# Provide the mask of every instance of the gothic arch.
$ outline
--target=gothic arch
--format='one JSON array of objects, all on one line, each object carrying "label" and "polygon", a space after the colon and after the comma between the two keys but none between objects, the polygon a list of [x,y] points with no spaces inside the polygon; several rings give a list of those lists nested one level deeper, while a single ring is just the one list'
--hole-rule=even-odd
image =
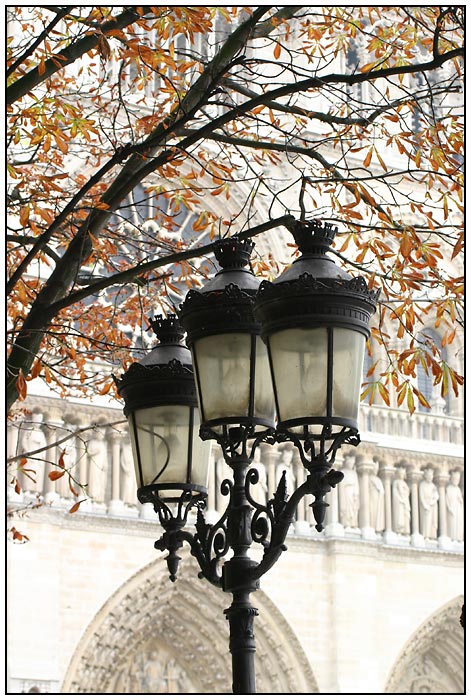
[{"label": "gothic arch", "polygon": [[[159,558],[127,580],[102,607],[83,634],[69,665],[61,692],[78,694],[97,693],[227,693],[231,691],[231,662],[228,647],[228,624],[222,611],[230,605],[229,596],[205,581],[198,580],[196,564],[190,559],[181,562],[179,578],[175,584],[169,582]],[[289,624],[266,595],[259,590],[252,598],[261,616],[255,620],[257,685],[257,693],[317,693],[318,688],[308,661]]]},{"label": "gothic arch", "polygon": [[464,690],[464,645],[463,632],[459,620],[464,597],[460,596],[444,606],[426,620],[408,641],[394,666],[387,683],[385,692],[397,694],[409,693],[413,694],[424,693],[440,694],[445,693],[462,694]]}]

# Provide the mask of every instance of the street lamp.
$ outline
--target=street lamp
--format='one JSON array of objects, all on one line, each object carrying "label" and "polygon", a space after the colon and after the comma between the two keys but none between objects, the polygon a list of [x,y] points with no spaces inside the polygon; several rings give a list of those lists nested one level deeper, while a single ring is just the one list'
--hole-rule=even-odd
[{"label": "street lamp", "polygon": [[312,494],[316,497],[312,506],[317,528],[321,532],[327,504],[322,497],[343,478],[343,474],[331,469],[337,449],[344,443],[359,444],[357,421],[365,342],[369,335],[369,320],[375,309],[379,291],[369,290],[364,277],[353,278],[338,266],[327,255],[338,229],[315,220],[310,222],[293,222],[291,230],[301,256],[273,282],[263,281],[255,300],[254,312],[261,325],[261,336],[267,344],[278,419],[276,429],[278,438],[293,441],[297,447],[303,464],[308,471]]},{"label": "street lamp", "polygon": [[[315,496],[312,506],[317,528],[321,532],[327,504],[323,497],[342,480],[342,473],[332,469],[337,449],[344,443],[359,444],[357,418],[365,339],[369,335],[368,322],[375,309],[378,293],[369,290],[363,277],[353,279],[326,256],[337,230],[320,222],[293,222],[292,232],[302,255],[276,281],[260,283],[248,267],[253,244],[235,237],[217,242],[213,248],[221,270],[199,290],[190,290],[181,307],[180,318],[192,356],[201,423],[200,436],[203,441],[216,440],[234,477],[223,481],[220,492],[230,497],[225,511],[214,525],[204,521],[205,489],[189,487],[187,477],[178,501],[175,481],[168,487],[180,510],[170,518],[162,507],[161,489],[157,485],[140,487],[138,496],[152,501],[166,531],[154,547],[171,552],[167,560],[174,581],[178,563],[177,550],[186,540],[200,567],[200,575],[232,595],[232,605],[224,612],[229,621],[234,693],[256,693],[254,660],[255,646],[253,619],[258,613],[249,596],[260,587],[260,577],[272,567],[286,547],[285,541],[299,502],[305,495]],[[250,491],[260,478],[256,469],[250,467],[256,447],[263,441],[271,443],[290,441],[296,446],[307,473],[306,480],[289,496],[284,472],[273,496],[266,504],[257,503]],[[134,396],[139,408],[139,388],[126,394],[125,375],[119,389],[126,402],[125,412],[132,414],[133,407],[127,405]],[[194,533],[184,530],[188,513],[193,504],[198,508]],[[261,545],[264,554],[256,561],[249,556],[253,542]],[[152,465],[152,447],[146,450]]]},{"label": "street lamp", "polygon": [[176,316],[171,314],[167,319],[159,315],[149,321],[159,343],[139,362],[133,363],[121,378],[115,378],[119,394],[125,399],[124,412],[128,420],[138,491],[138,498],[141,503],[151,502],[165,530],[165,543],[169,553],[167,561],[172,580],[175,580],[179,559],[175,552],[181,545],[175,535],[185,526],[189,509],[207,496],[209,461],[209,446],[199,439],[199,415],[191,361],[191,354],[182,341],[184,333]]}]

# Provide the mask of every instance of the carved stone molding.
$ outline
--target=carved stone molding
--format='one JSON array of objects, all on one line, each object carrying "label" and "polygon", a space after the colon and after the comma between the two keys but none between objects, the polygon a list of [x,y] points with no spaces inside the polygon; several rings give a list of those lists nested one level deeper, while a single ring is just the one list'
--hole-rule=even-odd
[{"label": "carved stone molding", "polygon": [[442,608],[425,622],[409,641],[396,662],[390,675],[385,692],[397,694],[408,693],[413,694],[424,693],[435,694],[464,692],[464,646],[463,631],[459,622],[463,598],[460,596]]},{"label": "carved stone molding", "polygon": [[[175,584],[170,583],[160,567],[161,562],[153,562],[127,581],[100,610],[85,632],[69,665],[62,689],[62,693],[229,693],[231,688],[231,661],[229,651],[229,628],[223,613],[231,597],[197,578],[197,567],[191,559],[181,563],[181,575]],[[265,594],[259,591],[254,596],[254,604],[259,608],[260,616],[255,623],[257,684],[257,693],[315,693],[318,688],[307,658],[289,625]]]}]

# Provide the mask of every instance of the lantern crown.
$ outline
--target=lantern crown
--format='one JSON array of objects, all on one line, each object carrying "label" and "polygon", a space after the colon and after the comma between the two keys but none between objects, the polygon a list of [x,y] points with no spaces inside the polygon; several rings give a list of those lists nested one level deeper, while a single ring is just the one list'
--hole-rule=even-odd
[{"label": "lantern crown", "polygon": [[294,221],[291,227],[291,231],[295,241],[300,251],[304,255],[325,255],[330,248],[335,237],[338,232],[338,228],[329,223],[318,220],[310,221]]},{"label": "lantern crown", "polygon": [[153,318],[148,319],[152,329],[160,343],[169,344],[180,344],[184,336],[184,331],[176,315],[177,314],[169,314],[166,318],[161,315],[157,315]]},{"label": "lantern crown", "polygon": [[254,247],[254,242],[251,240],[240,240],[236,235],[230,238],[223,239],[214,245],[214,254],[221,268],[226,269],[242,269],[248,266],[250,262],[250,258]]}]

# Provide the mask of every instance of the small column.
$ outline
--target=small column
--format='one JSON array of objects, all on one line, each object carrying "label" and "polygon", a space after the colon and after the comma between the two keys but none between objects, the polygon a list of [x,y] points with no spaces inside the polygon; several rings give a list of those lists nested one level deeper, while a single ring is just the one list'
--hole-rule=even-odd
[{"label": "small column", "polygon": [[267,473],[267,484],[268,488],[267,495],[268,499],[273,498],[277,486],[275,473],[276,469],[276,463],[278,459],[278,451],[276,446],[272,445],[262,445],[262,462],[266,465]]},{"label": "small column", "polygon": [[[23,491],[21,485],[20,473],[18,471],[19,461],[15,461],[11,462],[7,462],[7,498],[9,503],[23,503]],[[7,437],[6,442],[7,454],[7,458],[12,457],[16,457],[19,451],[19,439],[20,433],[18,424],[8,420],[7,427]],[[21,489],[20,493],[16,492]]]},{"label": "small column", "polygon": [[[302,498],[299,502],[296,509],[295,532],[298,535],[310,535],[311,533],[310,525],[306,517],[306,507],[309,507],[307,498]],[[306,479],[307,474],[305,470],[298,452],[296,450],[293,455],[293,459],[292,463],[293,467],[293,473],[295,477],[295,488],[298,488]]]},{"label": "small column", "polygon": [[407,465],[407,472],[411,498],[411,546],[424,547],[424,538],[419,529],[419,508],[418,483],[422,477],[421,471],[412,465]]},{"label": "small column", "polygon": [[217,510],[217,492],[219,488],[216,471],[216,461],[215,452],[217,448],[217,444],[213,440],[210,445],[209,460],[208,496],[207,499],[207,509],[205,515],[206,521],[209,523],[215,523],[218,519],[219,516]]},{"label": "small column", "polygon": [[444,471],[440,471],[434,475],[436,476],[434,480],[439,492],[438,515],[438,547],[441,549],[451,549],[451,540],[448,535],[447,518],[446,487],[449,481],[449,473]]},{"label": "small column", "polygon": [[[46,456],[45,476],[43,489],[46,503],[52,505],[59,500],[59,495],[57,492],[57,484],[55,480],[51,481],[48,476],[51,471],[61,471],[58,461],[58,455],[60,457],[61,449],[54,445],[58,437],[58,429],[63,423],[62,419],[57,419],[50,416],[45,416],[44,429],[47,443]],[[67,479],[67,473],[60,479]]]},{"label": "small column", "polygon": [[[79,447],[77,448],[78,458],[77,463],[78,467],[79,481],[81,486],[84,487],[84,491],[77,500],[87,499],[80,505],[80,512],[89,512],[92,510],[91,495],[88,489],[88,462],[85,442],[88,438],[89,432],[83,432],[79,434],[81,439],[78,442]],[[89,424],[87,420],[85,424],[82,422],[77,425],[77,430],[85,428]]]},{"label": "small column", "polygon": [[[339,521],[339,490],[342,486],[342,481],[334,488],[332,488],[326,496],[325,499],[329,505],[326,512],[326,525],[324,529],[325,535],[328,537],[342,537],[344,534],[344,527]],[[340,471],[343,463],[343,457],[336,457],[334,468]]]},{"label": "small column", "polygon": [[356,459],[357,471],[359,477],[360,499],[359,524],[362,537],[368,540],[377,540],[376,533],[370,522],[369,476],[374,470],[374,464],[370,456],[359,454]]},{"label": "small column", "polygon": [[215,470],[216,468],[214,454],[214,442],[211,442],[209,454],[209,467],[208,490],[208,494],[207,505],[208,511],[212,511],[216,510],[216,477]]},{"label": "small column", "polygon": [[392,495],[391,484],[392,478],[395,472],[394,467],[390,466],[383,462],[380,462],[379,474],[384,486],[385,512],[385,529],[383,535],[384,543],[392,544],[397,542],[397,535],[393,532],[392,521]]},{"label": "small column", "polygon": [[112,467],[111,498],[108,508],[108,513],[116,515],[122,515],[124,511],[124,504],[120,498],[120,473],[121,469],[120,465],[121,447],[121,434],[116,430],[112,430],[109,435],[110,443],[111,441],[112,463]]}]

